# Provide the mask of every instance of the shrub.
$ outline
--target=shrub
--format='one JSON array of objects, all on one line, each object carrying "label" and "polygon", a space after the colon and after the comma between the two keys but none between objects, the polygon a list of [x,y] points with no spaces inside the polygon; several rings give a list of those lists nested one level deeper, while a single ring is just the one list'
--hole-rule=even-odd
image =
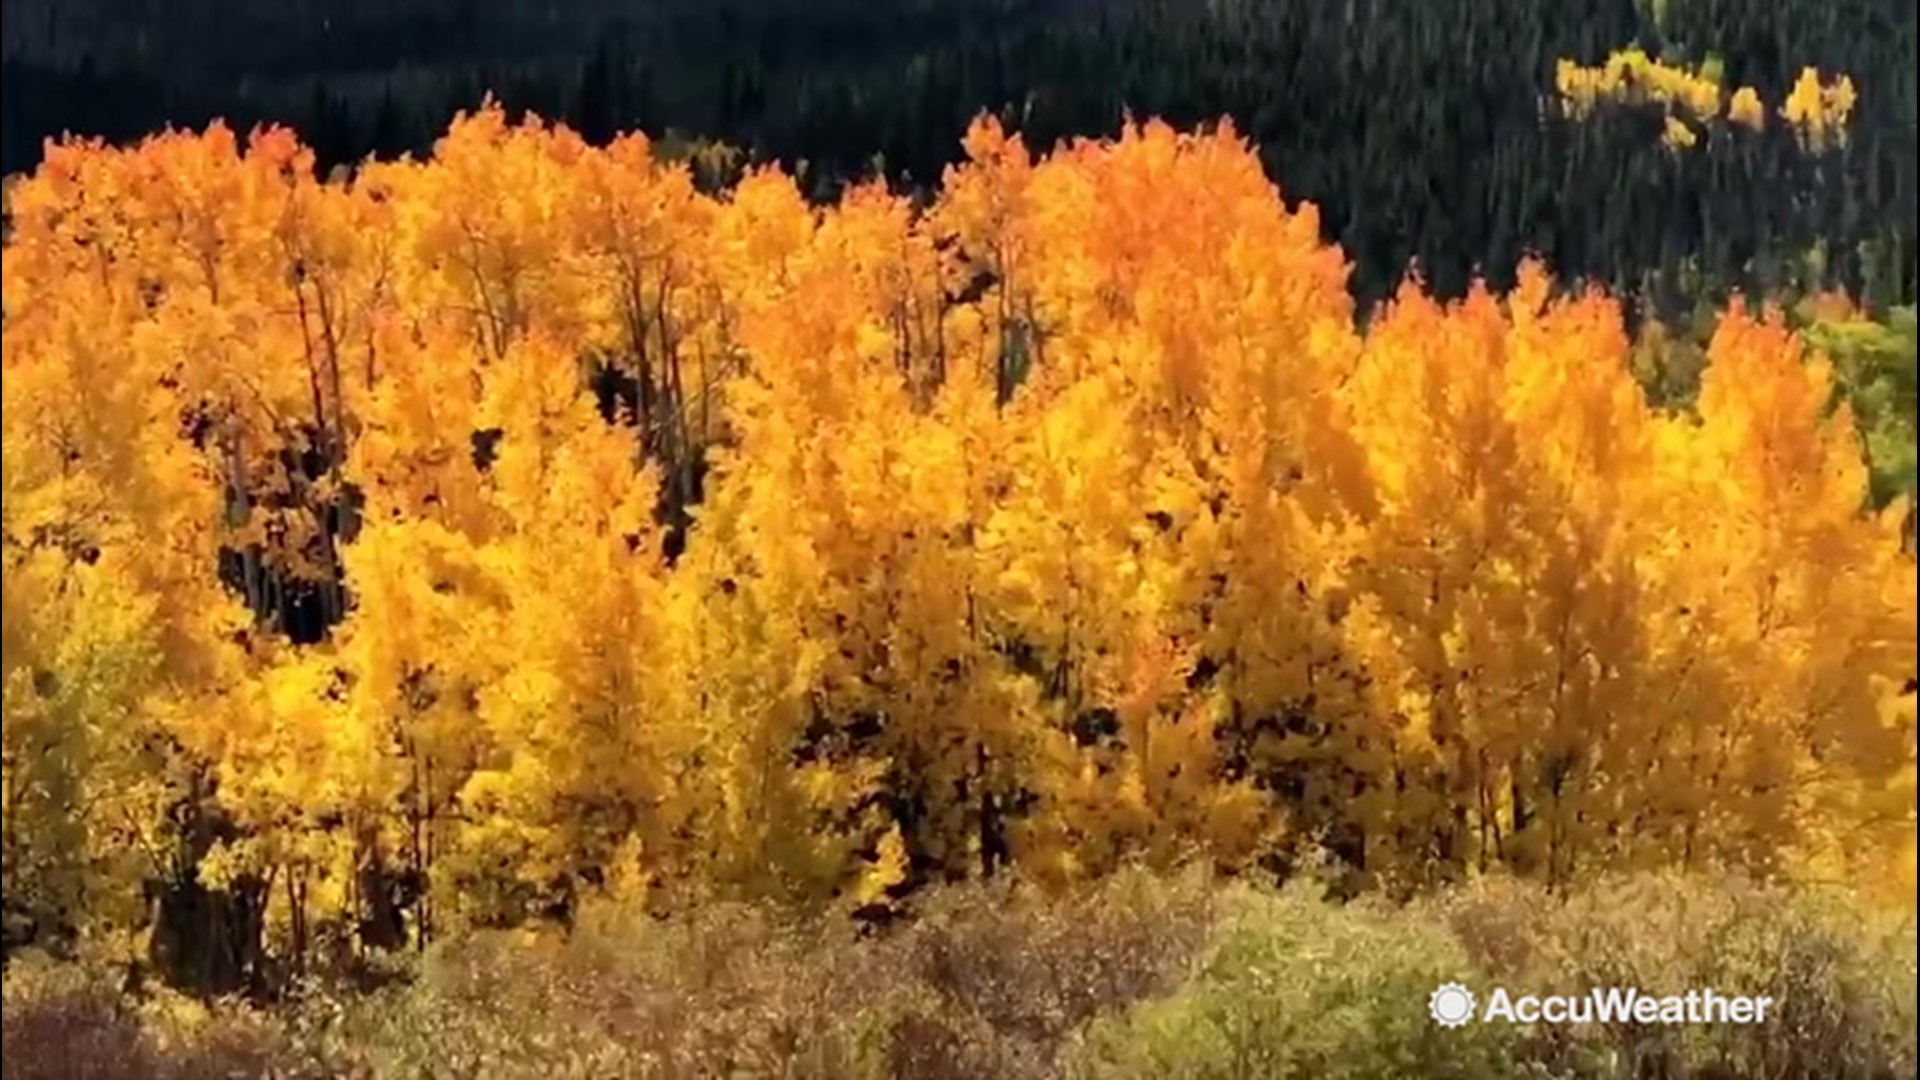
[{"label": "shrub", "polygon": [[[1883,914],[1847,893],[1667,873],[1599,881],[1566,896],[1503,879],[1400,905],[1375,897],[1339,904],[1303,880],[1278,891],[1191,874],[1168,877],[1131,870],[1073,892],[1048,894],[1005,882],[939,888],[916,898],[906,920],[875,934],[766,906],[712,904],[665,919],[621,908],[590,908],[570,931],[472,934],[397,961],[383,985],[311,983],[273,1007],[129,988],[108,965],[23,954],[6,968],[1,1080],[428,1078],[587,1080],[764,1077],[797,1080],[1285,1079],[1408,1080],[1869,1080],[1916,1075],[1916,933],[1911,916]],[[1522,994],[1633,986],[1653,995],[1701,987],[1774,997],[1780,1005],[1765,1026],[1479,1025],[1443,1030],[1425,1015],[1429,992],[1446,980]]]},{"label": "shrub", "polygon": [[844,924],[792,917],[773,907],[718,904],[667,919],[614,909],[592,909],[569,934],[481,933],[428,952],[406,984],[365,995],[329,990],[311,994],[291,1013],[305,1052],[338,1071],[364,1070],[382,1076],[703,1077],[1022,1079],[1055,1076],[1058,1052],[1085,1020],[1172,989],[1210,932],[1212,887],[1199,875],[1165,879],[1129,871],[1075,893],[1050,897],[1004,882],[938,890],[918,900],[914,920],[867,939]]},{"label": "shrub", "polygon": [[1657,874],[1601,881],[1563,899],[1509,881],[1485,885],[1446,899],[1441,916],[1488,978],[1517,992],[1578,994],[1593,987],[1634,987],[1656,996],[1696,988],[1773,998],[1777,1004],[1765,1025],[1588,1026],[1539,1029],[1529,1055],[1567,1076],[1689,1075],[1688,1070],[1708,1069],[1739,1077],[1849,1077],[1911,1076],[1915,1069],[1915,932],[1911,917],[1880,913],[1842,893],[1761,885],[1743,879]]},{"label": "shrub", "polygon": [[318,1080],[342,1075],[301,1054],[276,1019],[232,1000],[205,1004],[165,990],[137,996],[123,992],[122,980],[106,967],[90,962],[62,961],[31,952],[8,960],[0,1023],[5,1052],[0,1059],[0,1078],[7,1080],[205,1080],[272,1076],[276,1080]]},{"label": "shrub", "polygon": [[1411,1076],[1476,1080],[1506,1069],[1516,1041],[1508,1029],[1472,1025],[1451,1031],[1440,1028],[1426,1014],[1428,995],[1442,981],[1475,981],[1469,955],[1440,925],[1412,920],[1372,901],[1335,906],[1304,884],[1270,896],[1242,890],[1214,949],[1194,980],[1168,998],[1145,1005],[1124,1019],[1094,1023],[1069,1074],[1091,1078],[1147,1077],[1204,1080],[1239,1078],[1399,1078]]}]

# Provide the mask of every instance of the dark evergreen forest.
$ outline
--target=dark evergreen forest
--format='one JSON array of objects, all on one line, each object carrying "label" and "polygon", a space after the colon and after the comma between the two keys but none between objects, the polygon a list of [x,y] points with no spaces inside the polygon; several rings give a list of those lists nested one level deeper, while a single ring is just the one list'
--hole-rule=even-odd
[{"label": "dark evergreen forest", "polygon": [[[1674,309],[1726,291],[1841,285],[1880,308],[1915,296],[1915,5],[1898,0],[658,0],[277,0],[254,4],[193,0],[8,0],[0,91],[6,172],[31,169],[44,138],[68,131],[126,140],[166,125],[289,123],[330,168],[372,155],[425,154],[451,115],[491,92],[510,108],[562,120],[596,140],[626,129],[737,145],[749,161],[785,161],[819,198],[876,169],[909,188],[931,184],[959,152],[959,134],[974,113],[995,110],[1039,146],[1071,134],[1111,134],[1129,112],[1191,125],[1228,116],[1253,140],[1286,196],[1320,203],[1328,236],[1348,250],[1361,299],[1381,297],[1414,265],[1436,291],[1455,294],[1483,267],[1497,282],[1526,251],[1544,254],[1559,270]],[[1591,64],[1634,42],[1670,61],[1720,60],[1727,85],[1751,84],[1776,102],[1804,65],[1850,74],[1862,93],[1851,142],[1841,153],[1807,156],[1778,123],[1761,140],[1716,138],[1682,156],[1660,145],[1658,116],[1618,113],[1578,126],[1543,121],[1540,102],[1561,56]]]}]

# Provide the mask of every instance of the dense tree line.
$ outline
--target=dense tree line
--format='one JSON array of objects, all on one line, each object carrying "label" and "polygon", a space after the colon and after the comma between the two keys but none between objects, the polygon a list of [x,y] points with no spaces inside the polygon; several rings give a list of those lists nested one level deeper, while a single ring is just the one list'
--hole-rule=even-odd
[{"label": "dense tree line", "polygon": [[[1362,300],[1382,297],[1413,263],[1441,294],[1457,295],[1479,269],[1498,276],[1529,251],[1547,257],[1564,276],[1591,278],[1676,308],[1697,291],[1838,283],[1878,306],[1912,301],[1915,281],[1915,10],[1894,0],[1349,0],[1341,5],[1268,0],[1074,2],[1070,0],[935,0],[885,5],[837,0],[681,0],[634,9],[596,0],[542,5],[466,0],[383,5],[293,4],[234,14],[228,5],[94,3],[10,8],[4,86],[6,170],[30,166],[43,136],[68,128],[126,138],[169,121],[291,121],[314,146],[323,166],[427,149],[453,112],[493,92],[508,106],[564,120],[597,143],[619,129],[693,133],[742,147],[751,158],[806,162],[805,190],[818,199],[876,168],[923,192],[960,153],[954,134],[983,106],[1017,123],[1033,142],[1112,131],[1126,109],[1187,124],[1233,115],[1286,193],[1321,205],[1325,236],[1346,248]],[[1666,60],[1718,64],[1726,79],[1778,102],[1804,65],[1851,74],[1862,94],[1845,151],[1809,158],[1785,130],[1748,140],[1711,140],[1686,156],[1665,152],[1656,118],[1628,109],[1578,126],[1545,122],[1541,103],[1559,58],[1591,63],[1636,40]]]},{"label": "dense tree line", "polygon": [[1231,130],[1184,136],[1157,121],[1039,155],[987,119],[925,205],[871,183],[811,207],[789,175],[761,169],[714,195],[636,135],[596,149],[565,128],[511,124],[497,107],[457,121],[427,162],[378,163],[326,182],[290,132],[169,134],[128,150],[66,145],[13,191],[0,288],[0,559],[0,849],[7,884],[0,946],[100,943],[139,952],[176,982],[224,991],[477,927],[567,921],[592,896],[673,909],[732,895],[881,916],[928,882],[1011,874],[1068,887],[1137,859],[1168,866],[1192,857],[1267,877],[1328,860],[1346,889],[1406,893],[1503,871],[1566,888],[1613,869],[1715,866],[1913,894],[1915,573],[1906,500],[1873,511],[1881,442],[1912,445],[1911,314],[1889,337],[1836,302],[1824,334],[1852,357],[1831,362],[1771,313],[1733,304],[1707,342],[1686,409],[1644,393],[1618,306],[1599,294],[1567,295],[1536,265],[1448,306],[1410,284],[1364,328],[1316,208],[1285,204]]}]

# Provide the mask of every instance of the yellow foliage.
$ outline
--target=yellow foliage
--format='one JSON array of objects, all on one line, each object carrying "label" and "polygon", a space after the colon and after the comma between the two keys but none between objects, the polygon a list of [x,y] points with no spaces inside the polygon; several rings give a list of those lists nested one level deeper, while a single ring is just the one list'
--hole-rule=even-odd
[{"label": "yellow foliage", "polygon": [[1708,120],[1720,112],[1721,86],[1705,73],[1697,73],[1650,58],[1645,51],[1637,47],[1616,51],[1600,66],[1586,67],[1564,58],[1557,62],[1555,84],[1564,108],[1577,119],[1585,116],[1605,102],[1656,103],[1670,113],[1685,113],[1698,120]]},{"label": "yellow foliage", "polygon": [[1823,83],[1817,68],[1808,67],[1802,69],[1779,113],[1795,130],[1803,145],[1816,152],[1843,145],[1846,140],[1846,126],[1858,97],[1850,77],[1843,74],[1830,84]]},{"label": "yellow foliage", "polygon": [[[447,925],[516,923],[606,894],[654,900],[676,889],[860,905],[935,877],[1020,871],[1052,882],[1197,855],[1235,867],[1320,846],[1370,882],[1407,888],[1503,867],[1559,883],[1606,869],[1717,862],[1773,874],[1911,879],[1915,566],[1892,522],[1867,519],[1861,446],[1827,368],[1772,316],[1732,310],[1714,336],[1696,417],[1662,414],[1638,390],[1618,306],[1597,294],[1558,296],[1541,266],[1524,267],[1516,291],[1441,305],[1410,284],[1363,334],[1313,207],[1287,207],[1232,129],[1184,134],[1154,121],[1038,155],[986,120],[927,210],[872,184],[817,209],[776,169],[710,197],[636,135],[603,148],[490,108],[457,121],[430,161],[378,165],[325,185],[287,133],[167,135],[126,150],[72,142],[16,188],[5,260],[5,679],[7,880],[43,914],[137,924],[139,882],[160,873],[182,799],[232,824],[232,836],[192,855],[205,882],[260,897],[276,948],[428,937]],[[1693,145],[1721,107],[1717,85],[1629,52],[1593,71],[1562,65],[1559,87],[1576,113],[1621,94],[1662,104],[1673,144]],[[1786,116],[1830,139],[1852,104],[1851,85],[1810,83]],[[1758,127],[1758,96],[1742,87],[1727,118]]]},{"label": "yellow foliage", "polygon": [[1727,113],[1729,121],[1756,131],[1763,130],[1766,122],[1766,110],[1757,92],[1752,86],[1742,86],[1736,90],[1729,100]]},{"label": "yellow foliage", "polygon": [[[1723,88],[1706,66],[1698,73],[1651,58],[1638,47],[1612,53],[1602,65],[1590,67],[1562,58],[1557,63],[1555,73],[1556,102],[1562,115],[1582,121],[1608,105],[1654,106],[1664,114],[1663,143],[1676,150],[1696,146],[1702,130],[1723,115]],[[1857,101],[1857,92],[1849,76],[1841,75],[1831,84],[1824,84],[1817,69],[1804,67],[1778,112],[1793,127],[1802,145],[1815,154],[1845,144],[1847,122]],[[1757,133],[1766,127],[1766,107],[1754,87],[1741,86],[1724,96],[1724,120]]]}]

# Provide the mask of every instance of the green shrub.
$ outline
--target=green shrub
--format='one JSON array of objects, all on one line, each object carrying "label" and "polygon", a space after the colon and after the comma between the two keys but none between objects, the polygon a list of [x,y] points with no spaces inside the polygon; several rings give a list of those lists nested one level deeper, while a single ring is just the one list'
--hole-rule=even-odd
[{"label": "green shrub", "polygon": [[1916,481],[1916,346],[1916,310],[1909,306],[1893,309],[1882,322],[1857,319],[1815,321],[1804,331],[1810,345],[1831,357],[1842,392],[1853,409],[1864,442],[1875,506],[1883,506],[1898,496],[1914,497]]},{"label": "green shrub", "polygon": [[1243,891],[1212,953],[1193,979],[1170,997],[1140,1007],[1123,1019],[1094,1023],[1069,1075],[1215,1080],[1306,1078],[1395,1080],[1411,1076],[1473,1080],[1507,1074],[1517,1040],[1510,1028],[1474,1025],[1444,1030],[1427,1016],[1427,998],[1438,984],[1453,981],[1484,985],[1464,949],[1439,924],[1416,921],[1384,906],[1362,901],[1339,908],[1303,885],[1272,896]]}]

